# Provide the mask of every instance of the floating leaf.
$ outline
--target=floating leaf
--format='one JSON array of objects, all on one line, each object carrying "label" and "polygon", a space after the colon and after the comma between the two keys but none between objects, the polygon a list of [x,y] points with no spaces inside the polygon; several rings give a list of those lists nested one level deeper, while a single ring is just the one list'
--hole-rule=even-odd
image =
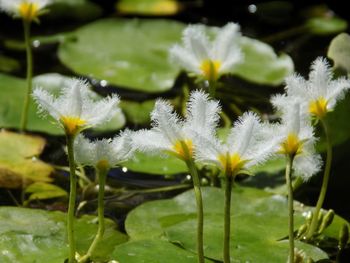
[{"label": "floating leaf", "polygon": [[[31,209],[12,207],[0,207],[0,221],[2,222],[0,228],[0,245],[1,249],[0,258],[0,262],[8,263],[13,262],[30,263],[34,262],[39,263],[44,263],[49,261],[51,263],[62,263],[68,256],[68,250],[66,234],[66,214],[57,211],[53,212],[35,209]],[[116,245],[120,244],[127,241],[127,237],[123,234],[116,230],[116,226],[113,221],[106,219],[106,229],[104,237],[100,244],[99,244],[93,257],[94,260],[106,261],[110,260],[110,255]],[[89,216],[85,216],[76,220],[75,227],[78,253],[84,254],[92,241],[97,230],[97,221],[95,217]]]},{"label": "floating leaf", "polygon": [[122,101],[120,106],[126,116],[127,120],[132,123],[136,125],[146,125],[150,123],[150,114],[154,107],[155,101],[153,100],[146,101],[141,103],[130,101],[124,101],[126,100]]},{"label": "floating leaf", "polygon": [[151,174],[165,175],[169,175],[187,172],[188,170],[184,162],[175,157],[171,156],[154,156],[147,154],[141,153],[137,153],[133,159],[123,164],[130,170],[135,172],[139,172]]},{"label": "floating leaf", "polygon": [[[195,263],[199,261],[196,255],[192,253],[182,249],[177,246],[166,241],[158,240],[141,240],[139,241],[134,241],[125,243],[117,246],[113,252],[111,257],[121,263],[138,263],[142,262],[147,263],[179,263],[177,262],[186,263]],[[211,262],[213,261],[205,260],[205,262]]]},{"label": "floating leaf", "polygon": [[173,15],[178,12],[180,8],[180,3],[175,0],[121,0],[117,2],[116,7],[118,11],[123,14],[128,14],[149,15],[158,16]]},{"label": "floating leaf", "polygon": [[347,21],[343,19],[335,17],[314,17],[316,18],[311,18],[307,20],[306,24],[306,28],[312,33],[316,35],[324,35],[335,34],[346,30],[347,28]]},{"label": "floating leaf", "polygon": [[41,153],[45,145],[45,140],[40,137],[20,134],[4,131],[0,131],[0,187],[11,188],[20,188],[35,182],[49,182],[53,180],[48,176],[53,172],[53,168],[49,165],[35,158]]},{"label": "floating leaf", "polygon": [[242,37],[240,43],[241,48],[244,55],[244,62],[236,66],[236,67],[233,73],[241,77],[242,78],[255,83],[267,85],[280,85],[284,80],[287,75],[291,74],[294,70],[294,65],[292,59],[286,54],[282,54],[279,56],[277,56],[272,47],[260,41],[252,39],[253,38]]},{"label": "floating leaf", "polygon": [[10,57],[4,56],[5,55],[0,55],[0,71],[8,73],[12,72],[19,71],[21,67],[20,63],[16,60]]},{"label": "floating leaf", "polygon": [[328,49],[328,51],[327,56],[334,61],[334,65],[335,67],[339,67],[345,69],[349,74],[350,72],[350,35],[346,33],[341,33],[332,40]]},{"label": "floating leaf", "polygon": [[[7,128],[19,128],[22,109],[22,105],[26,92],[26,80],[3,74],[0,74],[0,127]],[[57,124],[50,119],[44,119],[39,116],[37,112],[37,107],[31,98],[29,110],[27,131],[38,131],[56,135],[62,135],[63,131]],[[42,76],[38,76],[33,79],[33,87],[40,85],[42,88],[46,88],[51,92],[58,94],[60,89],[67,79],[68,78],[58,74],[50,74]],[[106,131],[117,130],[124,126],[125,122],[124,116],[122,114],[106,124],[103,130],[100,126],[100,131]]]},{"label": "floating leaf", "polygon": [[127,88],[145,92],[163,92],[171,88],[178,73],[178,69],[174,68],[168,61],[168,50],[173,43],[177,42],[180,38],[184,25],[178,22],[163,20],[138,20],[104,19],[85,26],[76,31],[76,40],[62,43],[59,48],[59,57],[61,61],[75,72],[101,80],[105,80],[112,84]]},{"label": "floating leaf", "polygon": [[[236,186],[233,190],[231,213],[232,227],[232,241],[231,245],[232,257],[243,262],[285,262],[288,254],[288,242],[279,240],[288,238],[288,217],[287,200],[284,196],[271,194],[261,190]],[[196,208],[194,192],[192,190],[181,194],[172,199],[153,201],[143,204],[130,212],[126,220],[125,227],[132,240],[155,239],[166,239],[179,245],[190,252],[196,252]],[[205,233],[205,255],[219,261],[222,256],[223,208],[224,193],[222,189],[210,187],[202,188],[204,207]],[[315,260],[327,258],[327,254],[316,247],[296,241],[296,247],[303,250]],[[295,201],[295,230],[306,221],[305,216],[310,209]],[[337,230],[345,221],[336,215],[332,225],[325,232],[329,238],[338,234]]]},{"label": "floating leaf", "polygon": [[67,197],[69,195],[68,194],[65,190],[60,187],[53,184],[46,183],[42,182],[37,182],[30,185],[25,189],[25,193],[30,194],[27,200],[27,203],[34,200],[43,200],[53,198],[63,197]]}]

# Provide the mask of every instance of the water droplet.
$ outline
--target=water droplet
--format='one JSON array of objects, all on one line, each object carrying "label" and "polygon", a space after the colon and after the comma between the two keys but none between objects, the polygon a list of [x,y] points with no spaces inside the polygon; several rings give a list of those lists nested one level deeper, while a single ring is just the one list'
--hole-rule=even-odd
[{"label": "water droplet", "polygon": [[253,4],[252,4],[248,6],[248,12],[254,14],[252,13],[256,13],[257,9],[257,6]]},{"label": "water droplet", "polygon": [[109,83],[105,80],[101,80],[100,83],[100,84],[102,87],[106,87],[108,84]]},{"label": "water droplet", "polygon": [[32,44],[34,48],[38,48],[41,44],[39,40],[34,40],[32,43]]},{"label": "water droplet", "polygon": [[128,168],[126,167],[122,167],[122,170],[125,174],[128,170]]}]

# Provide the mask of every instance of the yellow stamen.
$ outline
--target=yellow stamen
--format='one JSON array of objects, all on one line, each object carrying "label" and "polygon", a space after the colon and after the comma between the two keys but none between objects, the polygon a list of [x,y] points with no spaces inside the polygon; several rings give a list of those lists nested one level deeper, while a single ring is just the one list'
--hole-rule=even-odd
[{"label": "yellow stamen", "polygon": [[303,142],[299,140],[298,136],[296,134],[292,133],[290,133],[285,141],[281,143],[281,147],[279,151],[279,153],[289,155],[294,156],[301,153],[302,151]]},{"label": "yellow stamen", "polygon": [[190,159],[193,155],[193,144],[191,140],[179,140],[174,144],[173,148],[178,155],[185,160],[186,160]]},{"label": "yellow stamen", "polygon": [[313,115],[319,118],[323,118],[326,114],[328,112],[327,109],[327,103],[328,103],[326,99],[325,98],[321,96],[316,100],[312,101],[309,105],[309,112]]},{"label": "yellow stamen", "polygon": [[210,81],[215,81],[218,79],[219,75],[219,70],[221,66],[221,62],[219,61],[205,60],[201,63],[200,68],[205,78]]},{"label": "yellow stamen", "polygon": [[66,116],[62,116],[60,119],[60,120],[64,127],[67,133],[71,135],[75,135],[86,123],[86,121],[81,119],[78,117]]},{"label": "yellow stamen", "polygon": [[35,19],[38,15],[39,7],[37,3],[34,3],[25,1],[21,3],[18,8],[19,13],[22,18],[27,21],[31,21]]},{"label": "yellow stamen", "polygon": [[247,161],[240,158],[242,157],[237,153],[235,153],[231,155],[229,154],[225,154],[219,155],[218,159],[224,168],[225,173],[229,173],[232,175],[236,175],[243,167]]},{"label": "yellow stamen", "polygon": [[99,170],[108,170],[110,166],[109,162],[106,160],[101,160],[96,164],[98,165],[96,165]]}]

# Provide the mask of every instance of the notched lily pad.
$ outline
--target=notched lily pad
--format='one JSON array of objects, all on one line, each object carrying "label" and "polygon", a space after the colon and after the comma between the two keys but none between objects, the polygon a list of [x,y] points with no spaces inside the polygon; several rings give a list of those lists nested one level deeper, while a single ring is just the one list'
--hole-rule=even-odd
[{"label": "notched lily pad", "polygon": [[132,123],[136,125],[145,125],[149,124],[151,120],[150,118],[150,114],[154,107],[155,101],[153,100],[146,101],[139,103],[140,102],[126,101],[121,101],[121,105],[120,103],[121,108],[126,116],[127,120]]},{"label": "notched lily pad", "polygon": [[[9,263],[17,262],[26,263],[44,263],[49,261],[51,263],[62,263],[68,256],[68,249],[66,235],[66,216],[63,212],[58,212],[12,207],[0,207],[0,220],[2,223],[0,226],[0,262]],[[93,260],[106,262],[111,259],[110,255],[115,246],[127,241],[127,237],[123,234],[116,230],[116,226],[113,221],[106,219],[106,231],[104,237],[93,256]],[[84,216],[76,221],[76,236],[78,253],[84,254],[88,248],[97,230],[96,218],[92,216]]]},{"label": "notched lily pad", "polygon": [[20,188],[35,182],[49,182],[53,180],[50,176],[54,169],[49,165],[36,158],[42,151],[45,145],[45,140],[40,137],[20,134],[4,131],[0,131],[0,187],[11,188]]}]

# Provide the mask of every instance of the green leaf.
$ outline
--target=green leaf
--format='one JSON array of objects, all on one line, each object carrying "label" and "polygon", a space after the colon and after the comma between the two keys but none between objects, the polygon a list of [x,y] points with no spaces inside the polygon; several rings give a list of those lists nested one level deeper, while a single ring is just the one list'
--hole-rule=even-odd
[{"label": "green leaf", "polygon": [[346,30],[348,25],[347,26],[347,21],[343,19],[335,17],[314,17],[316,18],[311,18],[307,20],[306,25],[307,29],[312,33],[316,35],[324,35],[335,34]]},{"label": "green leaf", "polygon": [[[256,189],[236,186],[233,190],[231,211],[232,229],[232,240],[231,247],[232,257],[243,262],[285,262],[288,254],[288,242],[279,240],[287,238],[288,232],[288,220],[287,201],[284,196],[275,195]],[[196,206],[194,192],[192,190],[181,194],[172,199],[147,202],[129,213],[125,223],[126,230],[132,240],[155,239],[166,239],[179,245],[190,252],[196,252]],[[202,187],[204,207],[205,235],[205,253],[207,257],[220,261],[222,256],[223,211],[224,191],[218,188],[208,187]],[[318,248],[299,242],[295,245],[304,251],[315,260],[327,258],[327,254]],[[305,216],[310,209],[295,201],[295,229],[305,223]],[[343,220],[337,216],[333,224],[340,225]]]},{"label": "green leaf", "polygon": [[[51,263],[62,263],[68,256],[68,250],[66,234],[66,215],[61,212],[44,211],[44,210],[9,207],[0,207],[0,220],[2,223],[0,226],[0,246],[3,253],[0,253],[0,262],[9,263],[15,262],[28,263],[44,263],[49,261]],[[93,260],[101,260],[106,261],[110,260],[110,255],[116,245],[120,244],[127,241],[127,237],[123,234],[116,230],[116,225],[110,220],[106,220],[106,231],[104,237],[93,256]],[[97,230],[97,224],[95,218],[91,216],[85,216],[75,221],[76,231],[77,249],[79,254],[84,254],[88,248]]]},{"label": "green leaf", "polygon": [[281,84],[286,76],[290,74],[294,71],[294,65],[292,59],[286,54],[282,54],[279,56],[277,56],[272,47],[260,41],[250,38],[246,37],[242,37],[240,43],[241,48],[244,55],[244,62],[236,66],[233,73],[238,76],[251,82],[259,84],[276,86]]},{"label": "green leaf", "polygon": [[63,197],[67,197],[69,195],[68,194],[65,190],[60,187],[53,184],[46,183],[42,182],[37,182],[30,185],[25,189],[25,193],[30,194],[28,200],[28,201],[37,200],[43,200],[53,198]]},{"label": "green leaf", "polygon": [[[142,262],[149,263],[179,263],[177,262],[186,263],[194,263],[198,262],[198,258],[195,254],[182,249],[177,246],[166,241],[160,240],[139,240],[125,243],[116,247],[112,254],[112,258],[117,260],[121,263],[138,263]],[[213,261],[205,260],[205,262],[211,262]]]},{"label": "green leaf", "polygon": [[[26,92],[26,82],[25,80],[0,73],[0,127],[9,128],[19,128],[22,109],[22,105]],[[43,132],[55,135],[63,135],[63,131],[54,120],[49,117],[46,120],[40,117],[37,112],[37,106],[31,98],[29,110],[27,131],[36,131]],[[33,87],[40,86],[55,94],[59,94],[59,90],[61,89],[63,84],[67,81],[68,77],[57,74],[48,74],[37,76],[33,79]],[[98,131],[114,131],[119,129],[125,125],[125,117],[121,113],[109,122],[106,126],[100,127]],[[96,94],[96,99],[100,98]]]},{"label": "green leaf", "polygon": [[135,172],[139,172],[144,173],[162,175],[170,175],[187,172],[188,170],[184,162],[173,156],[162,156],[145,154],[140,152],[136,153],[133,159],[126,162],[124,164],[127,168]]},{"label": "green leaf", "polygon": [[329,46],[327,56],[331,59],[332,59],[334,63],[334,67],[338,68],[342,68],[346,70],[349,74],[350,72],[350,35],[346,33],[342,33],[338,35],[331,41],[331,42]]},{"label": "green leaf", "polygon": [[0,187],[11,188],[20,188],[35,182],[49,182],[53,179],[49,175],[54,171],[52,167],[36,158],[42,151],[45,145],[45,140],[40,137],[14,133],[5,131],[4,130],[0,132]]},{"label": "green leaf", "polygon": [[118,11],[123,14],[130,14],[158,16],[174,15],[178,12],[180,8],[180,3],[175,0],[121,0],[117,2],[116,7]]},{"label": "green leaf", "polygon": [[20,70],[21,66],[19,62],[16,60],[10,57],[4,56],[5,55],[0,55],[0,71],[8,73],[12,72],[16,72]]},{"label": "green leaf", "polygon": [[151,120],[150,118],[150,114],[154,107],[155,101],[153,100],[145,101],[141,103],[130,101],[124,101],[126,100],[122,101],[121,102],[120,106],[126,116],[127,120],[132,123],[136,125],[147,125],[149,124]]},{"label": "green leaf", "polygon": [[163,20],[140,20],[104,19],[87,25],[76,30],[76,41],[66,41],[60,45],[58,54],[61,61],[68,67],[79,74],[89,76],[101,80],[106,80],[108,83],[126,88],[150,93],[167,91],[171,88],[178,73],[178,69],[172,66],[168,61],[168,50],[173,43],[177,42],[180,38],[184,25],[178,22]]}]

